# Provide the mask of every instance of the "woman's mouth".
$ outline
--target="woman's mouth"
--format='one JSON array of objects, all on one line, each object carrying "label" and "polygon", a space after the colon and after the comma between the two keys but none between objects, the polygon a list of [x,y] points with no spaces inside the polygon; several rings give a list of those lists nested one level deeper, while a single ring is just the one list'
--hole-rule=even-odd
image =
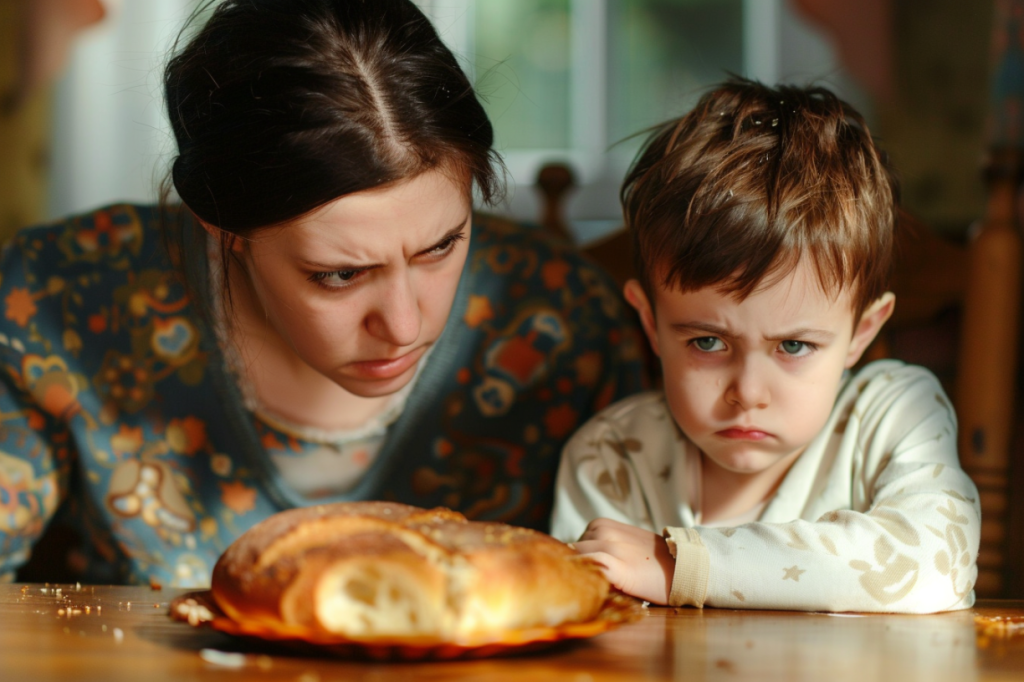
[{"label": "woman's mouth", "polygon": [[718,431],[717,435],[725,438],[739,440],[760,441],[772,436],[768,432],[755,428],[743,428],[735,427]]},{"label": "woman's mouth", "polygon": [[395,378],[405,373],[417,363],[427,349],[426,344],[396,358],[385,358],[354,362],[348,365],[359,378],[369,380],[387,380]]}]

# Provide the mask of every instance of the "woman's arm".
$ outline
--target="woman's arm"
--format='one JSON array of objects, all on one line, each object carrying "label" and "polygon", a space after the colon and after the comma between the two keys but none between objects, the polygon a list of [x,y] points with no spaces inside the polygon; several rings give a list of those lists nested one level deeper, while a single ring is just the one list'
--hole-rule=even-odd
[{"label": "woman's arm", "polygon": [[9,373],[10,367],[6,356],[3,370],[0,374],[0,581],[11,581],[15,571],[28,560],[33,546],[41,535],[66,493],[72,453],[72,444],[67,430],[59,427],[55,421],[36,407],[30,396],[17,387]]},{"label": "woman's arm", "polygon": [[4,248],[0,262],[0,306],[4,312],[0,319],[0,579],[11,580],[17,568],[27,561],[33,547],[66,494],[75,446],[65,422],[77,412],[78,382],[85,379],[71,376],[56,350],[63,350],[64,339],[46,338],[38,319],[39,300],[57,290],[58,279],[40,281],[34,272],[33,259],[21,245],[33,235],[28,230],[17,236]]}]

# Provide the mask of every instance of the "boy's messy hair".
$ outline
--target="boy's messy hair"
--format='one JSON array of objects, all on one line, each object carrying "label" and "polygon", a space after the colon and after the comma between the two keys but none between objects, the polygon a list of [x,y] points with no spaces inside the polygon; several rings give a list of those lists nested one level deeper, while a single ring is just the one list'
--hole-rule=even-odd
[{"label": "boy's messy hair", "polygon": [[857,317],[886,290],[891,266],[899,187],[884,155],[875,145],[861,115],[825,88],[771,87],[736,77],[705,95],[689,114],[659,126],[648,140],[623,183],[621,196],[627,226],[633,233],[638,278],[650,296],[653,283],[687,292],[715,284],[743,299],[764,283],[768,285],[787,275],[806,256],[815,267],[823,291],[833,297],[850,285]]}]

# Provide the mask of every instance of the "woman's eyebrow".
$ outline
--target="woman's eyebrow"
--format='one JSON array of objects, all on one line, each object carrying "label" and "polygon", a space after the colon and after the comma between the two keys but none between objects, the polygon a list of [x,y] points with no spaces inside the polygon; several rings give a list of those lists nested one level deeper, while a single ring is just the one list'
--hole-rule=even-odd
[{"label": "woman's eyebrow", "polygon": [[[344,262],[326,263],[301,259],[301,265],[311,269],[333,272],[344,271],[363,271],[372,269],[383,265],[378,263],[355,264],[351,262]],[[455,226],[451,228],[439,239],[431,245],[417,252],[417,254],[426,253],[444,245],[448,241],[462,232],[469,221],[468,215]]]},{"label": "woman's eyebrow", "polygon": [[416,253],[425,253],[441,247],[448,241],[462,232],[469,220],[469,215],[463,219],[455,226],[447,231],[443,236],[434,243],[418,252]]},{"label": "woman's eyebrow", "polygon": [[370,269],[381,266],[379,264],[371,263],[358,265],[350,263],[339,262],[331,263],[324,263],[300,259],[300,264],[304,267],[315,270],[327,272],[356,271],[361,271]]}]

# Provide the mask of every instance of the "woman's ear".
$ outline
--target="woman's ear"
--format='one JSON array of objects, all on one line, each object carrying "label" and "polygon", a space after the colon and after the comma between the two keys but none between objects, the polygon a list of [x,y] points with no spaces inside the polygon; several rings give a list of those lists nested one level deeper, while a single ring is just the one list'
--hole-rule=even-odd
[{"label": "woman's ear", "polygon": [[226,244],[229,249],[233,251],[240,252],[242,248],[242,240],[237,238],[237,235],[225,231],[220,228],[205,222],[193,213],[194,218],[211,237],[223,245]]},{"label": "woman's ear", "polygon": [[629,279],[624,286],[624,295],[627,301],[638,313],[642,326],[654,353],[660,357],[660,353],[657,338],[657,332],[653,306],[641,284],[635,279]]},{"label": "woman's ear", "polygon": [[895,295],[891,292],[886,292],[880,297],[867,307],[856,324],[846,360],[845,367],[849,368],[858,362],[861,356],[878,334],[885,323],[891,316],[894,310],[895,302]]}]

